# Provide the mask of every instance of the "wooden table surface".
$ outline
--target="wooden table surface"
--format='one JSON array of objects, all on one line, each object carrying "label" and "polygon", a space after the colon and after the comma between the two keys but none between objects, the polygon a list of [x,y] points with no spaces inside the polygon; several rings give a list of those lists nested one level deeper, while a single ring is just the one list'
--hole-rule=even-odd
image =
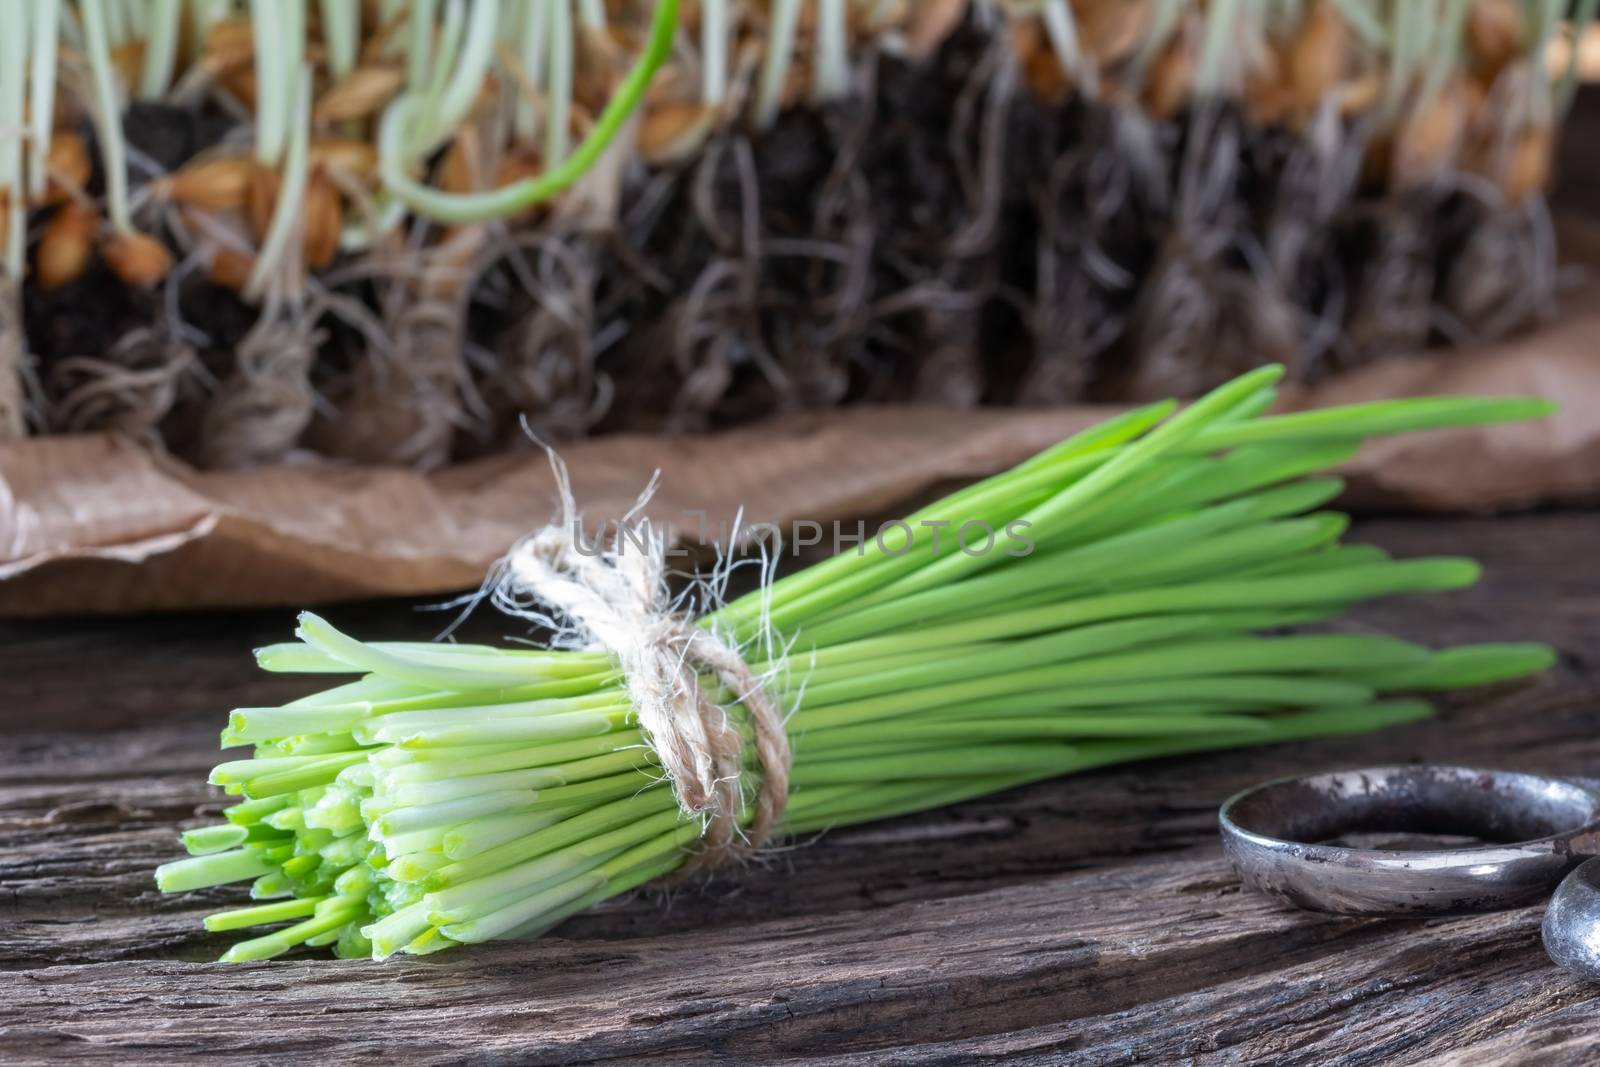
[{"label": "wooden table surface", "polygon": [[[280,701],[303,690],[304,680],[256,673],[247,649],[289,633],[290,612],[0,625],[0,1063],[61,1059],[164,1063],[220,1055],[340,1062],[366,1053],[412,1062],[1028,1064],[1199,1061],[1549,1063],[1591,1061],[1600,1037],[1600,992],[1552,967],[1539,946],[1540,907],[1451,919],[1353,920],[1296,912],[1241,892],[1220,855],[1213,813],[1228,793],[1269,776],[1341,765],[1424,759],[1567,772],[1600,770],[1600,573],[1594,565],[1600,514],[1562,513],[1494,519],[1387,519],[1360,523],[1353,534],[1402,554],[1471,553],[1487,564],[1487,579],[1471,592],[1369,605],[1349,622],[1434,642],[1540,638],[1561,648],[1561,664],[1539,680],[1450,700],[1438,720],[1373,736],[1146,763],[1068,778],[939,811],[794,842],[703,886],[639,895],[574,919],[547,938],[377,964],[302,957],[236,967],[208,964],[228,939],[201,933],[198,918],[231,896],[225,889],[169,899],[154,892],[151,868],[176,854],[175,832],[215,812],[220,800],[204,783],[227,707]],[[441,620],[388,603],[334,610],[331,617],[367,636],[431,635]]]}]

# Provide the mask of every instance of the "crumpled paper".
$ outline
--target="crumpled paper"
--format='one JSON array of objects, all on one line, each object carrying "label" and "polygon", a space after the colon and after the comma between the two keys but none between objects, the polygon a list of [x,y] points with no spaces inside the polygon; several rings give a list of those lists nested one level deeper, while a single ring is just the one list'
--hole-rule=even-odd
[{"label": "crumpled paper", "polygon": [[[385,467],[283,466],[253,471],[201,472],[110,433],[31,439],[0,446],[0,613],[11,616],[286,605],[397,595],[435,594],[475,587],[509,546],[553,516],[556,485],[546,456],[532,447],[428,474]],[[661,483],[645,513],[686,540],[719,540],[719,528],[741,512],[745,524],[843,520],[878,515],[938,487],[998,471],[1111,413],[1107,408],[949,410],[906,406],[792,415],[716,435],[670,438],[622,435],[569,444],[562,449],[587,528],[625,516],[656,469]],[[1561,401],[1562,413],[1536,423],[1432,432],[1372,442],[1346,469],[1351,507],[1448,511],[1505,509],[1600,498],[1600,285],[1570,301],[1560,319],[1511,343],[1465,352],[1436,353],[1378,364],[1311,390],[1286,390],[1284,407],[1300,408],[1408,395],[1451,393],[1535,394]]]}]

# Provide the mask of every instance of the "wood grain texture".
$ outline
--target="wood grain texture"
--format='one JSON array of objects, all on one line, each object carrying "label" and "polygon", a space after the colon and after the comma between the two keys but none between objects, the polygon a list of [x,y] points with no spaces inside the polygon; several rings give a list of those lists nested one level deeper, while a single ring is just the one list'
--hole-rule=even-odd
[{"label": "wood grain texture", "polygon": [[[1600,1040],[1600,993],[1550,966],[1537,942],[1541,907],[1452,919],[1351,920],[1294,912],[1239,891],[1215,842],[1214,808],[1229,792],[1269,776],[1336,765],[1421,758],[1570,772],[1599,769],[1600,574],[1593,565],[1600,515],[1571,513],[1496,519],[1366,521],[1354,533],[1399,554],[1470,553],[1486,563],[1485,582],[1460,595],[1372,604],[1347,623],[1438,643],[1514,638],[1552,641],[1564,656],[1545,678],[1445,702],[1441,719],[1369,737],[1154,762],[1069,778],[926,814],[799,841],[704,885],[636,896],[574,919],[548,938],[373,965],[305,957],[229,968],[208,963],[228,940],[201,932],[197,917],[234,895],[224,889],[172,899],[154,892],[150,869],[176,852],[175,833],[220,806],[204,782],[226,706],[281,701],[304,682],[255,673],[246,650],[289,631],[289,612],[0,625],[0,1062],[91,1060],[163,1063],[219,1055],[334,1059],[403,1055],[407,1062],[556,1063],[1032,1064],[1200,1061],[1326,1064],[1584,1062]],[[442,621],[390,603],[335,610],[334,620],[374,636],[427,635]],[[473,636],[495,636],[496,623],[483,617]]]}]

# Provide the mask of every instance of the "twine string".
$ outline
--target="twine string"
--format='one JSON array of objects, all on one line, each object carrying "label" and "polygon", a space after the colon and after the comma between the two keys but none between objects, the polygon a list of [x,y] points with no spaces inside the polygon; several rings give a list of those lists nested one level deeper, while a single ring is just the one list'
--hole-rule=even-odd
[{"label": "twine string", "polygon": [[[610,546],[586,545],[564,466],[552,455],[561,502],[560,519],[520,543],[508,558],[508,580],[515,594],[542,604],[569,626],[568,638],[577,646],[607,651],[617,659],[640,726],[672,786],[683,813],[706,819],[703,843],[692,864],[711,867],[764,844],[781,819],[787,798],[791,754],[780,706],[736,649],[672,608],[666,577],[666,537],[643,520],[616,536]],[[760,778],[754,792],[750,829],[741,835],[738,821],[744,805],[744,744],[738,728],[701,682],[708,674],[747,711]]]}]

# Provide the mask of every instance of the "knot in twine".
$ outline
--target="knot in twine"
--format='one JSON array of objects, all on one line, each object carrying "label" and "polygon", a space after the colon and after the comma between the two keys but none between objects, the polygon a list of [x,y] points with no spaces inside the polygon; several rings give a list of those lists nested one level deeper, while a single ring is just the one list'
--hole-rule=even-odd
[{"label": "knot in twine", "polygon": [[[752,851],[768,839],[784,811],[792,759],[781,708],[737,650],[672,608],[666,578],[666,538],[643,521],[616,536],[610,548],[585,544],[563,464],[551,455],[563,506],[561,519],[518,544],[507,559],[509,588],[498,599],[536,600],[571,623],[564,635],[573,646],[609,651],[619,662],[631,704],[684,813],[706,819],[704,846],[692,863],[705,868],[727,861],[736,851]],[[749,832],[741,837],[738,822],[743,803],[743,741],[725,710],[701,687],[700,674],[710,673],[747,711],[761,773]],[[625,527],[654,491],[654,480],[622,523]]]}]

